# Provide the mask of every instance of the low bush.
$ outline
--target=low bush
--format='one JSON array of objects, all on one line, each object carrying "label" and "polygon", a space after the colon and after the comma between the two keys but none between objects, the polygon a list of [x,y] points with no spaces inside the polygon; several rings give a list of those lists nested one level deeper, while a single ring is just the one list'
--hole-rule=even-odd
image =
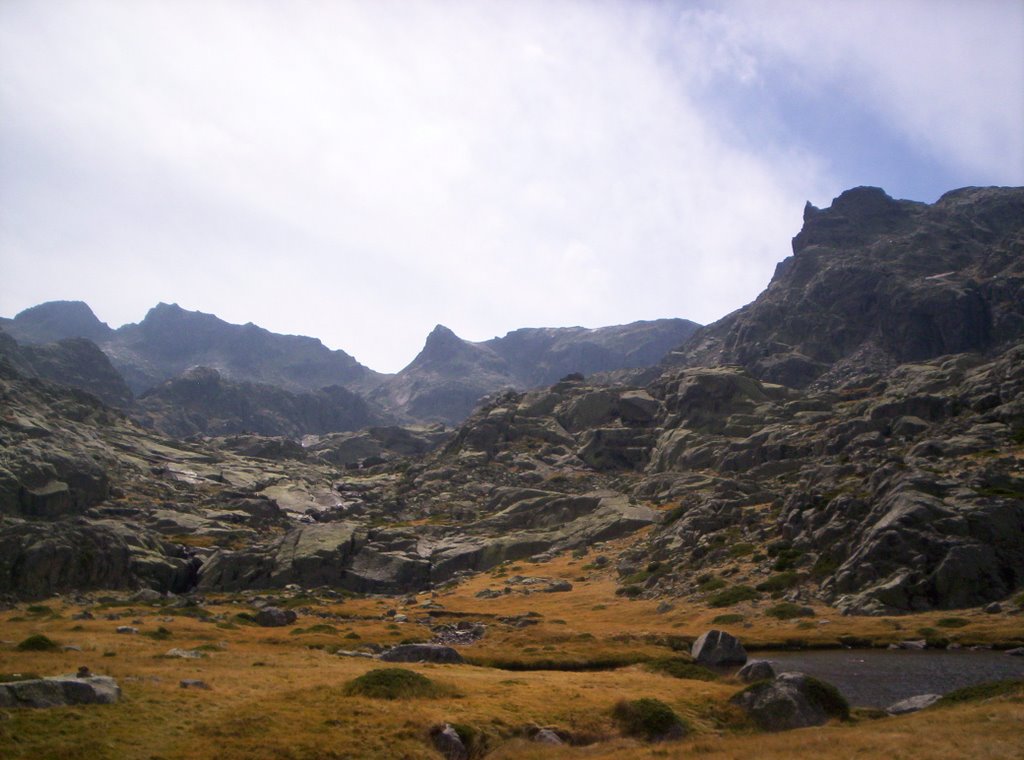
[{"label": "low bush", "polygon": [[759,591],[771,593],[775,593],[787,590],[795,586],[799,582],[799,578],[796,572],[791,570],[779,573],[758,584],[755,588]]},{"label": "low bush", "polygon": [[753,588],[748,586],[741,585],[728,588],[715,594],[708,600],[708,604],[713,607],[727,607],[745,601],[753,600],[759,598],[760,594]]},{"label": "low bush", "polygon": [[955,690],[943,695],[936,704],[942,706],[954,705],[966,702],[981,701],[1003,696],[1020,696],[1024,691],[1024,679],[1010,679],[980,684]]},{"label": "low bush", "polygon": [[850,707],[849,703],[836,687],[824,681],[808,676],[807,683],[811,698],[821,706],[829,716],[846,720],[850,719]]},{"label": "low bush", "polygon": [[946,617],[948,618],[943,618],[936,621],[936,625],[940,627],[951,628],[958,628],[963,627],[969,624],[970,620],[958,617]]},{"label": "low bush", "polygon": [[18,651],[56,651],[60,646],[48,637],[42,634],[33,634],[19,643],[16,647]]},{"label": "low bush", "polygon": [[624,734],[644,739],[648,741],[659,741],[680,738],[689,732],[689,727],[665,702],[652,698],[642,698],[637,700],[621,701],[614,706],[612,714]]},{"label": "low bush", "polygon": [[660,673],[676,678],[689,680],[710,681],[717,680],[718,675],[712,671],[700,665],[695,664],[689,658],[673,657],[654,659],[643,666],[651,672]]},{"label": "low bush", "polygon": [[815,613],[811,608],[788,602],[781,602],[767,609],[764,614],[780,620],[788,620],[798,618],[813,617]]},{"label": "low bush", "polygon": [[348,696],[362,696],[372,698],[389,700],[419,698],[437,698],[448,694],[449,690],[437,684],[430,679],[414,671],[403,668],[386,668],[372,670],[352,680],[346,685],[344,693]]}]

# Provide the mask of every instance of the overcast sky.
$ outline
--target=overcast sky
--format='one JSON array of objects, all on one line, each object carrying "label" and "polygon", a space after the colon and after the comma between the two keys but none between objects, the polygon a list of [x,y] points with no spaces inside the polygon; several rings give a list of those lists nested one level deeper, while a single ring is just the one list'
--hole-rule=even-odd
[{"label": "overcast sky", "polygon": [[2,0],[0,4],[0,316],[49,300],[84,300],[111,326],[139,321],[160,300],[282,332],[315,336],[380,371],[396,371],[412,360],[437,322],[469,340],[484,340],[523,326],[599,326],[667,316],[712,322],[756,297],[799,229],[805,200],[824,207],[846,187],[877,184],[896,197],[932,202],[949,189],[969,185],[1024,185],[1024,1],[677,2],[537,0],[192,1]]}]

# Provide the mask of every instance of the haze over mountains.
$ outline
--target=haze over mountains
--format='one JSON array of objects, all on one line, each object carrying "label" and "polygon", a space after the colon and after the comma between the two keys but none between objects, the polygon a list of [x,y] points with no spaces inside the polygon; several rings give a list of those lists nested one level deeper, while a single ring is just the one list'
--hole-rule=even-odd
[{"label": "haze over mountains", "polygon": [[[80,302],[50,302],[23,311],[11,319],[0,319],[0,328],[28,347],[25,356],[39,374],[96,393],[113,405],[142,409],[138,419],[170,434],[252,432],[293,436],[359,428],[392,421],[457,423],[466,417],[483,396],[502,389],[537,387],[573,372],[604,372],[651,366],[699,326],[684,319],[667,319],[603,328],[524,328],[480,344],[465,341],[438,324],[418,356],[397,375],[383,375],[363,366],[342,350],[331,350],[314,338],[275,334],[252,324],[232,325],[212,315],[160,303],[141,322],[114,329],[99,321],[87,304]],[[92,341],[109,358],[109,368],[95,352],[83,363],[84,341]],[[61,354],[78,352],[61,363]]]}]

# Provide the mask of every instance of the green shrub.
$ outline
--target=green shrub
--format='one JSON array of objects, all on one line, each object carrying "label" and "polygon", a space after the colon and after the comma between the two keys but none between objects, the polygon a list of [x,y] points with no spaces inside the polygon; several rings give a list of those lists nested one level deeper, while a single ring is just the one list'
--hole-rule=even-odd
[{"label": "green shrub", "polygon": [[715,577],[711,577],[699,582],[698,590],[705,593],[718,590],[724,588],[727,584],[723,579]]},{"label": "green shrub", "polygon": [[756,599],[759,597],[759,593],[753,588],[743,585],[728,588],[719,592],[710,598],[708,602],[711,607],[727,607],[745,601]]},{"label": "green shrub", "polygon": [[850,716],[850,704],[834,685],[812,677],[807,676],[806,682],[811,699],[821,705],[827,714],[832,717],[837,717],[843,720],[848,720]]},{"label": "green shrub", "polygon": [[156,631],[148,632],[143,635],[156,640],[166,640],[172,637],[172,634],[170,630],[160,625]]},{"label": "green shrub", "polygon": [[689,727],[665,702],[652,698],[643,698],[636,700],[618,702],[611,712],[623,733],[629,736],[639,737],[649,741],[656,741],[680,738],[689,731]]},{"label": "green shrub", "polygon": [[769,608],[765,611],[766,615],[782,620],[787,620],[804,617],[813,617],[815,613],[811,608],[799,605],[789,602],[781,602]]},{"label": "green shrub", "polygon": [[936,621],[936,625],[947,628],[958,628],[963,627],[969,624],[970,620],[964,618],[954,617],[946,617],[948,618],[943,618]]},{"label": "green shrub", "polygon": [[42,634],[33,634],[19,643],[16,648],[20,651],[56,651],[60,646],[48,637]]},{"label": "green shrub", "polygon": [[320,623],[322,624],[316,624],[307,628],[303,628],[299,627],[291,630],[291,635],[314,634],[335,634],[339,631],[333,626],[328,624]]},{"label": "green shrub", "polygon": [[710,681],[717,680],[718,675],[712,671],[700,665],[695,664],[689,658],[675,657],[668,657],[650,661],[643,666],[651,672],[660,673],[676,678],[689,680]]},{"label": "green shrub", "polygon": [[616,589],[616,595],[620,596],[624,596],[628,598],[635,598],[639,596],[643,593],[643,588],[636,585],[627,585]]},{"label": "green shrub", "polygon": [[361,696],[379,699],[388,699],[435,698],[445,695],[449,691],[423,675],[404,668],[385,668],[372,670],[350,681],[346,686],[344,692],[347,696]]},{"label": "green shrub", "polygon": [[49,606],[43,605],[29,605],[26,609],[26,613],[37,616],[48,615],[53,614],[53,610]]},{"label": "green shrub", "polygon": [[759,591],[773,593],[784,591],[789,589],[798,584],[799,579],[796,571],[785,571],[773,576],[758,584],[755,588]]},{"label": "green shrub", "polygon": [[755,548],[753,544],[746,542],[738,542],[731,545],[728,552],[730,557],[737,558],[743,557],[753,553]]},{"label": "green shrub", "polygon": [[944,706],[953,705],[968,702],[980,701],[1002,696],[1020,695],[1024,688],[1024,679],[1010,679],[985,683],[958,689],[943,695],[936,704]]},{"label": "green shrub", "polygon": [[810,571],[812,577],[818,581],[832,575],[841,566],[841,561],[837,558],[824,552],[817,558]]}]

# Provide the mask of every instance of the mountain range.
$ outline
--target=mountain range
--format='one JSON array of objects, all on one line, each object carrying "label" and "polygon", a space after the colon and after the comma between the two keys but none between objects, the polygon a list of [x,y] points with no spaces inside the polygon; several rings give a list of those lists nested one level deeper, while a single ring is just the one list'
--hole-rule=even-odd
[{"label": "mountain range", "polygon": [[[594,373],[652,366],[699,326],[685,319],[666,319],[602,328],[524,328],[480,344],[464,341],[439,324],[429,336],[421,353],[396,375],[381,374],[363,366],[342,350],[331,350],[314,338],[276,334],[252,324],[234,325],[210,315],[162,303],[150,310],[141,322],[111,330],[84,302],[56,301],[26,309],[11,319],[0,319],[0,328],[23,345],[24,360],[41,376],[98,394],[104,401],[133,412],[144,423],[169,434],[249,432],[290,436],[352,430],[388,421],[460,423],[483,397],[498,390],[534,388],[574,372]],[[109,362],[93,350],[86,362],[87,342],[94,344]]]},{"label": "mountain range", "polygon": [[[15,338],[59,342],[23,345],[0,335],[0,383],[5,405],[0,424],[0,591],[32,598],[70,589],[144,586],[174,592],[329,586],[356,592],[399,594],[433,589],[505,563],[618,546],[607,570],[630,598],[727,606],[758,615],[760,599],[830,607],[850,615],[889,615],[1005,602],[1024,582],[1024,188],[964,188],[927,204],[892,199],[878,188],[854,188],[822,210],[809,206],[791,252],[757,300],[705,328],[678,319],[603,329],[520,330],[484,343],[468,343],[439,325],[409,368],[384,378],[310,339],[281,336],[163,305],[141,323],[110,332],[81,304],[43,305],[2,325]],[[319,389],[294,385],[303,376],[327,377],[330,366],[349,379]],[[137,395],[128,411],[146,424],[175,433],[157,437],[115,407],[127,390]],[[583,373],[645,366],[643,371],[589,378]],[[248,336],[248,351],[233,349],[227,336]],[[324,409],[333,402],[349,415],[332,418]],[[460,420],[452,431],[424,423]]]}]

